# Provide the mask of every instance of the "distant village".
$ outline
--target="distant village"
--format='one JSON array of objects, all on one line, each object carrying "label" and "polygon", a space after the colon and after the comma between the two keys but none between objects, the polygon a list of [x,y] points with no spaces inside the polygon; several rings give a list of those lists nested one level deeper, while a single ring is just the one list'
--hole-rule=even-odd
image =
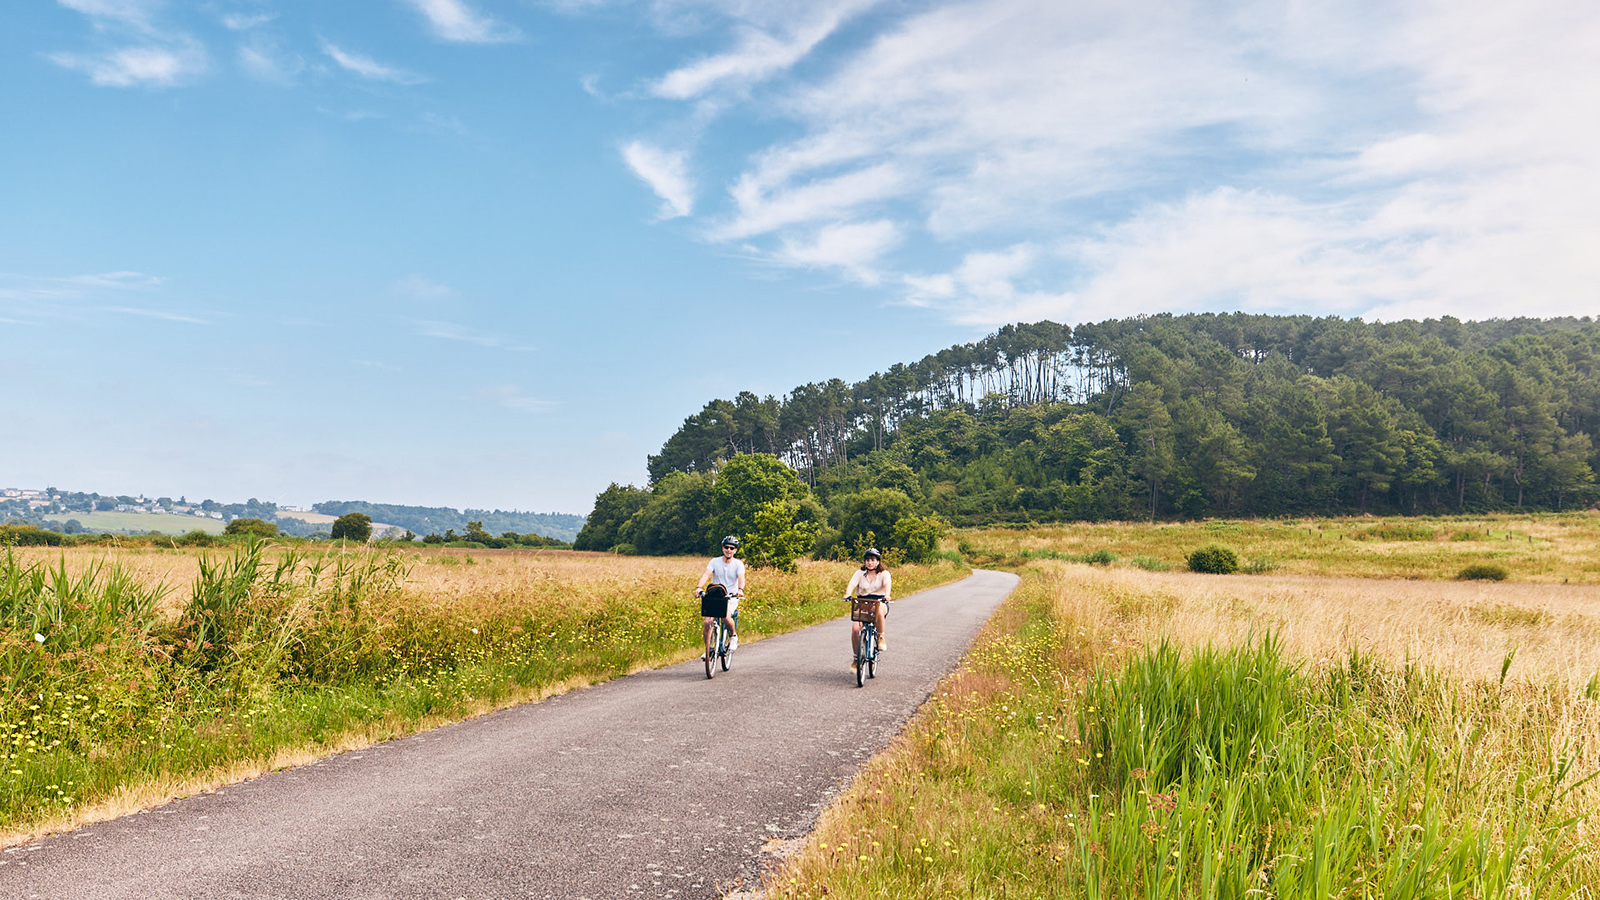
[{"label": "distant village", "polygon": [[[141,495],[137,497],[120,497],[112,499],[99,499],[91,510],[170,515],[191,515],[196,517],[226,520],[225,514],[219,509],[208,510],[199,505],[167,501],[168,505]],[[70,509],[55,496],[43,490],[17,489],[2,489],[0,497],[8,501],[24,501],[30,512],[41,515],[54,513],[87,512],[91,509],[76,508]]]},{"label": "distant village", "polygon": [[[584,517],[569,514],[386,505],[354,501],[319,503],[315,507],[287,506],[251,498],[243,503],[222,503],[209,499],[195,503],[182,498],[117,495],[66,491],[52,487],[40,488],[0,488],[0,524],[31,525],[65,534],[100,533],[187,532],[201,523],[181,524],[184,519],[205,518],[226,524],[240,518],[259,519],[275,524],[282,534],[300,537],[326,536],[333,518],[352,511],[369,515],[377,536],[399,538],[408,531],[420,536],[439,534],[448,539],[467,530],[473,523],[497,536],[505,533],[534,534],[570,542],[582,526]],[[183,517],[163,524],[124,520],[115,523],[95,516],[113,513]]]},{"label": "distant village", "polygon": [[64,491],[53,489],[12,488],[0,488],[0,524],[9,521],[57,526],[75,522],[74,517],[102,513],[124,513],[202,518],[225,522],[244,517],[262,518],[271,521],[280,513],[304,512],[298,508],[280,507],[253,499],[243,504],[223,504],[209,499],[196,503],[180,498],[117,495]]}]

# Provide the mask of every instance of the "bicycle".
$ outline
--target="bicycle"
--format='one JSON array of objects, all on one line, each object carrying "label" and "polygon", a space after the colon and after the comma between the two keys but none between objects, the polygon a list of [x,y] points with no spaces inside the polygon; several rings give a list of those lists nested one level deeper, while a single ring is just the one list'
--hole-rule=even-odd
[{"label": "bicycle", "polygon": [[875,678],[875,668],[880,651],[876,621],[878,604],[883,601],[883,595],[870,594],[859,597],[846,599],[852,603],[851,620],[862,624],[855,650],[855,674],[858,687],[863,687],[866,679]]},{"label": "bicycle", "polygon": [[735,647],[733,640],[734,633],[725,620],[727,616],[717,613],[725,613],[728,596],[724,594],[719,605],[717,597],[708,593],[702,600],[702,616],[712,619],[703,626],[705,650],[702,658],[707,678],[712,679],[718,666],[725,672],[730,670]]}]

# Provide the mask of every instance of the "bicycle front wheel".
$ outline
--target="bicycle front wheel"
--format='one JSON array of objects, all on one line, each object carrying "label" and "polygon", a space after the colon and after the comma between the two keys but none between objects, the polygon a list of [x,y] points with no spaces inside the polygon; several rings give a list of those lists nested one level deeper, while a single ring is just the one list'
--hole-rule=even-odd
[{"label": "bicycle front wheel", "polygon": [[868,657],[867,650],[870,634],[869,630],[863,629],[857,646],[855,675],[858,687],[863,687]]},{"label": "bicycle front wheel", "polygon": [[720,629],[721,636],[719,657],[722,671],[728,671],[731,666],[731,660],[733,652],[731,633],[724,624]]},{"label": "bicycle front wheel", "polygon": [[863,634],[863,641],[867,645],[864,649],[864,654],[866,658],[866,672],[868,678],[875,678],[875,666],[878,653],[877,633],[873,631],[870,636]]},{"label": "bicycle front wheel", "polygon": [[703,656],[706,678],[709,679],[714,677],[716,665],[716,658],[715,629],[708,629],[705,638],[705,651]]}]

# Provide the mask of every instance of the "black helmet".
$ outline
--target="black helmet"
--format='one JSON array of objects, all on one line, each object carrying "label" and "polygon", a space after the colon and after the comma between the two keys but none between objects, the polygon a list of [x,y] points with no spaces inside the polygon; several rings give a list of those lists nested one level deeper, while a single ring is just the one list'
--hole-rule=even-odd
[{"label": "black helmet", "polygon": [[736,536],[729,535],[722,540],[721,545],[725,547],[730,545],[736,549],[739,548],[741,543],[739,538]]},{"label": "black helmet", "polygon": [[878,549],[874,548],[868,548],[863,555],[863,561],[869,558],[878,558],[881,563],[882,556]]}]

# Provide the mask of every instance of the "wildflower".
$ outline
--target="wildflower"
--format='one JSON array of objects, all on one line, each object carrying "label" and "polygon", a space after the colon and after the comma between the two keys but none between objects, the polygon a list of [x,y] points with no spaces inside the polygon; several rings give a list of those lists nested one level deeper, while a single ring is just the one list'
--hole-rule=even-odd
[{"label": "wildflower", "polygon": [[41,644],[45,642],[45,637],[40,633],[36,632],[33,637],[35,641]]}]

